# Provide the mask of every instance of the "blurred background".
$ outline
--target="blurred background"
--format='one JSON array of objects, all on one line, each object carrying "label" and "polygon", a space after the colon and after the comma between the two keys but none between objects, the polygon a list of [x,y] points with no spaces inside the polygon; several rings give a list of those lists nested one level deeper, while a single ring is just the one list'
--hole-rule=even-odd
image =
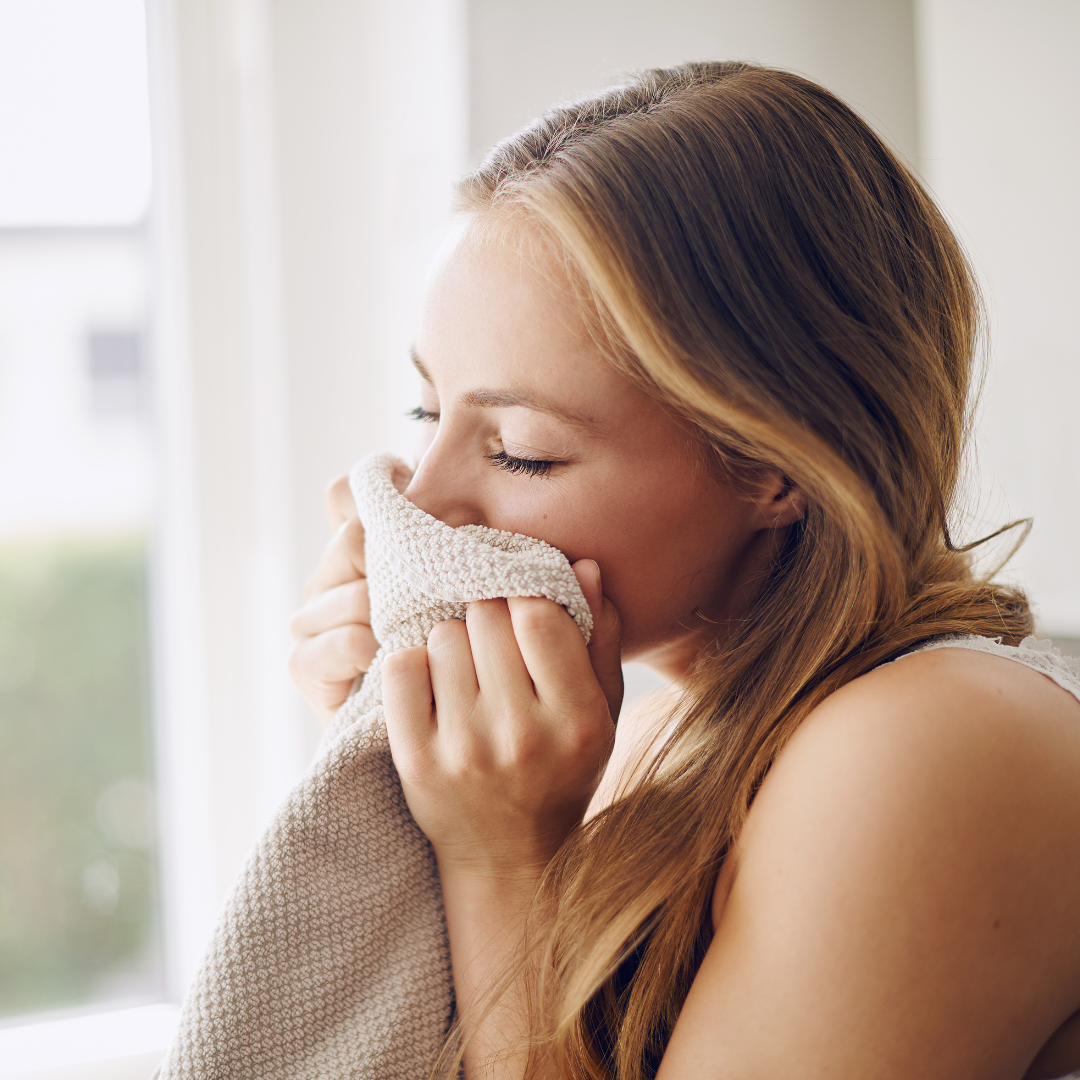
[{"label": "blurred background", "polygon": [[1008,571],[1036,600],[1040,629],[1074,650],[1080,637],[1080,349],[1080,209],[1078,205],[1080,4],[1070,0],[668,0],[21,0],[0,0],[0,1077],[142,1077],[159,1054],[225,891],[271,811],[307,762],[320,730],[286,679],[287,620],[327,538],[324,486],[363,454],[386,447],[408,456],[414,389],[407,353],[426,265],[447,229],[452,182],[490,146],[555,101],[607,85],[624,70],[703,58],[748,58],[794,69],[823,83],[854,105],[924,178],[964,240],[979,272],[991,315],[992,348],[960,536],[970,540],[1015,517],[1033,516],[1034,530]]}]

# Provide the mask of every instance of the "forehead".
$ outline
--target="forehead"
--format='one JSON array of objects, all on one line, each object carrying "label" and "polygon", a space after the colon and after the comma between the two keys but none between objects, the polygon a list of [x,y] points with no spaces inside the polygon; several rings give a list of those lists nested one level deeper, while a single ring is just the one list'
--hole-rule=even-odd
[{"label": "forehead", "polygon": [[549,393],[578,394],[588,386],[608,392],[625,381],[607,361],[592,336],[584,312],[558,256],[535,235],[522,227],[504,226],[494,229],[468,219],[459,226],[437,258],[429,280],[415,349],[438,389],[443,383],[498,388],[524,384],[542,387]]}]

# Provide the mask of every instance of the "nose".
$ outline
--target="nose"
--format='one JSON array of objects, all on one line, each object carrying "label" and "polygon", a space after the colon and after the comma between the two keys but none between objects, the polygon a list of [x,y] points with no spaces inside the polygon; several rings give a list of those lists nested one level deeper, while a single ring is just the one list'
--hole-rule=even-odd
[{"label": "nose", "polygon": [[470,524],[486,525],[487,521],[478,497],[480,478],[473,467],[463,466],[461,452],[456,453],[437,437],[424,453],[404,493],[405,497],[425,512],[452,527]]}]

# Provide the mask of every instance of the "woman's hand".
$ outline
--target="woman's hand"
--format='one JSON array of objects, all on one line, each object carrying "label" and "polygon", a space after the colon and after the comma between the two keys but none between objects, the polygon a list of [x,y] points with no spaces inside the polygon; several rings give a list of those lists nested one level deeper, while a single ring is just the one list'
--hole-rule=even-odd
[{"label": "woman's hand", "polygon": [[551,601],[533,598],[481,601],[469,605],[465,622],[453,620],[436,625],[425,645],[388,656],[383,672],[383,696],[391,749],[412,814],[435,848],[441,870],[495,877],[536,877],[583,815],[610,753],[622,693],[618,617],[611,603],[602,598],[598,566],[584,559],[574,567],[594,617],[594,632],[588,648],[569,614]]},{"label": "woman's hand", "polygon": [[437,624],[424,646],[391,654],[383,667],[383,697],[390,745],[410,810],[436,851],[448,930],[458,1016],[467,1035],[464,1058],[466,1076],[518,1077],[527,1057],[526,989],[520,975],[491,1008],[490,992],[504,978],[519,952],[524,921],[540,874],[569,832],[580,822],[609,755],[622,696],[618,615],[602,596],[599,569],[590,559],[573,566],[593,615],[594,629],[588,648],[569,614],[551,601],[532,598],[481,601],[468,606],[465,620]]},{"label": "woman's hand", "polygon": [[289,660],[289,670],[294,683],[324,721],[328,721],[347,698],[356,677],[366,672],[379,646],[371,630],[368,594],[364,560],[364,533],[346,477],[341,477],[328,488],[328,509],[333,536],[318,567],[304,589],[304,604],[292,617],[289,627],[294,643]]}]

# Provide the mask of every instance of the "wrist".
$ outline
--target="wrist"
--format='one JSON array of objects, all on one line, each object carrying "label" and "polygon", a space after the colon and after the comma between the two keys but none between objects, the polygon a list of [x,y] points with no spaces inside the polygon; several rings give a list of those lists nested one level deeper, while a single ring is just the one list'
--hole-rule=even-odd
[{"label": "wrist", "polygon": [[486,881],[504,887],[512,887],[519,884],[534,886],[561,845],[563,837],[544,835],[535,832],[531,835],[516,834],[511,837],[462,838],[456,842],[452,840],[432,841],[440,870],[456,877],[474,879],[478,884]]},{"label": "wrist", "polygon": [[546,866],[546,862],[538,860],[502,860],[457,853],[450,854],[436,851],[436,858],[444,890],[449,886],[479,897],[487,895],[511,897],[526,894],[531,898]]}]

